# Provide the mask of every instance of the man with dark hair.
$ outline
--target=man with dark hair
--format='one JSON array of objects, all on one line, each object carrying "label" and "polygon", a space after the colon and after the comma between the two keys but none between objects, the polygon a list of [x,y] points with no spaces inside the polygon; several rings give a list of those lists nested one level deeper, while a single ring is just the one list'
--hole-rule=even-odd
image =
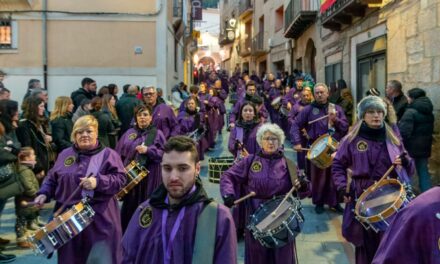
[{"label": "man with dark hair", "polygon": [[136,85],[130,85],[127,90],[126,94],[120,98],[116,104],[116,109],[119,119],[121,122],[121,126],[120,135],[122,135],[130,128],[130,124],[133,119],[135,107],[143,103],[137,97],[139,90]]},{"label": "man with dark hair", "polygon": [[408,104],[408,101],[404,94],[402,90],[402,83],[396,80],[392,80],[387,83],[386,90],[385,89],[386,96],[393,104],[393,106],[397,116],[397,120],[399,121],[402,117]]},{"label": "man with dark hair", "polygon": [[133,216],[123,238],[123,263],[213,263],[217,264],[224,263],[237,263],[237,245],[235,227],[229,209],[222,205],[214,202],[207,195],[198,176],[200,169],[196,144],[193,140],[184,136],[170,137],[164,148],[164,153],[161,166],[163,183],[152,195],[150,199],[140,205]]},{"label": "man with dark hair", "polygon": [[26,93],[23,99],[24,100],[28,98],[36,89],[43,89],[41,85],[41,84],[40,80],[36,79],[30,79],[28,82],[28,88]]},{"label": "man with dark hair", "polygon": [[86,77],[81,81],[81,83],[82,87],[75,91],[71,93],[71,98],[74,104],[74,110],[72,111],[76,111],[76,110],[84,99],[91,99],[96,96],[96,92],[97,86],[96,81],[90,78]]},{"label": "man with dark hair", "polygon": [[9,100],[10,98],[10,90],[6,88],[3,87],[2,89],[0,86],[0,100],[7,99],[5,100]]}]

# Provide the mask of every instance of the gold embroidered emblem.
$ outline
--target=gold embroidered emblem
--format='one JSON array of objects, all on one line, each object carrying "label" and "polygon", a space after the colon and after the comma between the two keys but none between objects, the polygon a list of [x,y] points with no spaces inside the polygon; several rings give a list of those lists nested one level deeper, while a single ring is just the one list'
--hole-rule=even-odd
[{"label": "gold embroidered emblem", "polygon": [[141,227],[146,228],[150,226],[152,222],[152,216],[153,218],[152,209],[149,205],[148,207],[144,208],[140,214],[139,223]]},{"label": "gold embroidered emblem", "polygon": [[254,161],[251,166],[251,170],[254,172],[256,172],[256,173],[261,171],[262,169],[262,163],[259,161]]},{"label": "gold embroidered emblem", "polygon": [[313,108],[312,112],[314,115],[318,115],[320,112],[318,108]]},{"label": "gold embroidered emblem", "polygon": [[137,135],[136,133],[132,133],[127,137],[131,140],[132,140],[136,139]]},{"label": "gold embroidered emblem", "polygon": [[68,167],[72,165],[75,161],[75,157],[74,156],[70,156],[66,158],[64,162],[65,167]]},{"label": "gold embroidered emblem", "polygon": [[357,150],[361,152],[364,152],[368,150],[368,146],[367,142],[361,140],[361,142],[360,140],[357,144]]},{"label": "gold embroidered emblem", "polygon": [[440,250],[440,238],[439,236],[438,244],[439,252]]}]

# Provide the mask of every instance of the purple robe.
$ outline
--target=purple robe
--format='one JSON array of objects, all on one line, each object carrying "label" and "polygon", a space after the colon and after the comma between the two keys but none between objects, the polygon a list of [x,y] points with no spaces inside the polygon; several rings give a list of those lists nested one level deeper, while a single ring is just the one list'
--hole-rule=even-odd
[{"label": "purple robe", "polygon": [[163,103],[161,104],[156,104],[153,109],[153,122],[156,127],[160,130],[161,130],[166,139],[167,139],[172,136],[176,135],[176,133],[174,129],[177,125],[177,121],[173,109],[169,106]]},{"label": "purple robe", "polygon": [[[304,108],[307,104],[303,104],[303,102],[299,100],[296,104],[292,105],[292,107],[289,113],[288,120],[288,124],[290,138],[293,138],[292,133],[293,135],[292,128],[292,124],[298,115]],[[302,152],[297,152],[297,165],[299,169],[304,170],[306,169],[306,164],[308,163],[306,159],[306,152],[304,151],[300,151]],[[302,133],[301,132],[300,139],[301,137],[300,143],[303,148],[307,148],[308,146],[308,138]],[[310,175],[311,174],[307,173],[308,179],[311,180]]]},{"label": "purple robe", "polygon": [[[117,264],[121,263],[122,257],[121,243],[122,233],[121,229],[119,208],[115,195],[125,185],[125,176],[123,164],[117,152],[107,147],[100,151],[105,151],[102,165],[100,166],[99,173],[95,176],[97,180],[97,187],[93,190],[94,195],[91,199],[90,204],[95,211],[94,220],[87,228],[58,250],[58,263],[66,263],[79,264],[86,263],[88,257],[94,246],[104,243],[111,255],[112,263]],[[48,199],[55,199],[57,203],[55,210],[67,201],[69,197],[79,185],[80,178],[85,177],[92,154],[77,153],[72,146],[62,151],[59,155],[54,166],[48,173],[38,193],[46,195]],[[67,209],[81,201],[82,197],[81,191],[66,206]]]},{"label": "purple robe", "polygon": [[[295,145],[297,144],[301,144],[302,134],[301,130],[305,128],[310,139],[310,142],[315,142],[318,137],[327,133],[328,133],[328,117],[309,125],[308,122],[328,114],[328,105],[324,107],[317,105],[315,102],[303,108],[292,124],[291,131],[291,139]],[[326,204],[333,208],[338,203],[336,190],[331,175],[331,167],[323,170],[311,164],[312,196],[312,200],[313,204],[322,206],[322,205]],[[341,107],[334,105],[337,112],[334,124],[335,132],[333,136],[336,140],[340,140],[348,131],[348,122]]]},{"label": "purple robe", "polygon": [[[187,135],[191,133],[197,129],[200,129],[204,127],[205,119],[205,114],[201,112],[197,112],[193,114],[189,114],[189,113],[185,111],[181,111],[183,112],[180,112],[177,118],[179,129],[178,127],[179,135]],[[204,160],[204,154],[205,150],[209,147],[205,136],[204,136],[200,138],[200,139],[197,143],[197,148],[199,155],[199,160]],[[197,125],[196,120],[196,114],[198,117],[199,122]]]},{"label": "purple robe", "polygon": [[[142,209],[150,206],[148,201],[139,206],[135,213],[125,234],[122,242],[123,252],[123,263],[130,264],[164,263],[164,257],[162,235],[162,217],[165,209],[161,209],[152,207],[152,223],[147,227],[141,227],[139,223]],[[177,232],[171,248],[171,258],[170,263],[175,264],[191,264],[193,254],[198,217],[203,207],[203,203],[199,202],[185,207],[185,213],[182,220],[182,224]],[[235,229],[232,218],[228,209],[222,205],[219,204],[216,227],[216,239],[214,253],[214,264],[237,264],[237,245]],[[182,208],[178,210],[169,211],[165,227],[166,237],[169,238],[174,225]]]},{"label": "purple robe", "polygon": [[144,130],[140,130],[136,128],[131,128],[125,132],[123,136],[120,139],[116,147],[116,151],[120,154],[125,167],[133,160],[139,161],[140,165],[145,167],[149,172],[149,174],[123,198],[123,204],[121,210],[122,229],[125,230],[132,216],[139,204],[147,200],[151,194],[162,182],[161,169],[160,164],[162,160],[163,148],[166,140],[163,134],[160,130],[156,129],[156,135],[151,145],[147,145],[147,153],[143,154],[140,154],[134,149],[138,146],[144,143],[149,133],[152,133],[151,129]]},{"label": "purple robe", "polygon": [[[280,120],[280,116],[279,109],[275,109],[272,105],[272,101],[277,98],[282,96],[281,91],[279,88],[274,87],[273,86],[269,92],[269,94],[268,101],[269,99],[268,109],[267,107],[271,120],[271,122],[280,126],[281,126]],[[281,99],[280,101],[280,106],[281,104]]]},{"label": "purple robe", "polygon": [[417,263],[436,264],[440,263],[440,187],[435,187],[423,193],[414,200],[406,207],[397,213],[391,225],[385,233],[372,263],[375,264],[410,264]]},{"label": "purple robe", "polygon": [[[178,111],[179,113],[185,111],[187,101],[191,98],[193,97],[189,97],[185,99],[180,105]],[[204,103],[200,101],[199,97],[197,97],[197,102],[196,100],[197,108],[198,106],[200,112],[205,112],[205,105]]]},{"label": "purple robe", "polygon": [[[394,153],[403,153],[404,150],[403,145],[397,146],[390,143],[370,140],[358,135],[350,143],[347,136],[341,142],[332,166],[332,173],[336,188],[340,191],[346,190],[347,180],[347,168],[352,169],[351,195],[357,198],[369,187],[375,182],[379,180],[391,165],[394,158]],[[345,238],[355,246],[356,252],[356,263],[371,263],[371,262],[378,247],[383,234],[382,232],[376,233],[372,230],[365,230],[359,221],[355,219],[354,210],[356,202],[352,201],[346,205],[343,218],[342,233]],[[412,174],[414,167],[412,161],[409,161],[408,165],[405,169]],[[398,174],[395,169],[389,176],[393,178],[398,178]],[[367,150],[363,150],[365,146]]]},{"label": "purple robe", "polygon": [[[286,162],[281,151],[271,155],[263,154],[250,155],[234,165],[222,174],[220,182],[220,191],[223,197],[227,195],[231,195],[236,199],[240,198],[240,194],[236,193],[236,185],[244,185],[245,193],[255,192],[256,196],[245,201],[246,211],[246,222],[260,205],[269,200],[274,196],[280,195],[284,195],[290,190],[292,186]],[[250,264],[265,264],[269,263],[276,264],[291,264],[295,263],[294,240],[283,247],[274,249],[263,247],[259,241],[255,240],[249,230],[246,230],[245,239],[245,263]],[[254,162],[261,163],[260,170],[255,172],[251,167]]]}]

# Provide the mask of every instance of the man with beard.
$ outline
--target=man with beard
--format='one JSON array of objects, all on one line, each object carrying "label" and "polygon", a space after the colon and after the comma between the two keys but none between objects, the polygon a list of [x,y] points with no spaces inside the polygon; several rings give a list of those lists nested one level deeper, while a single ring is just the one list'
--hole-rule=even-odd
[{"label": "man with beard", "polygon": [[[235,104],[232,110],[231,111],[229,119],[230,128],[232,128],[235,126],[235,122],[238,116],[240,115],[239,112],[241,108],[245,103],[246,102],[250,102],[252,98],[252,97],[256,96],[256,86],[254,81],[249,81],[246,85],[246,92],[245,96],[239,99]],[[258,112],[258,116],[267,119],[268,115],[267,109],[263,105],[259,110]]]},{"label": "man with beard", "polygon": [[[315,101],[303,109],[292,124],[291,132],[292,140],[294,144],[294,150],[298,152],[302,151],[301,140],[304,128],[306,130],[311,142],[315,142],[319,137],[325,134],[329,134],[338,141],[348,132],[348,122],[341,107],[328,102],[329,90],[327,86],[322,83],[317,83],[314,88],[314,93]],[[331,167],[325,169],[321,169],[311,163],[312,198],[312,202],[316,205],[315,210],[318,215],[324,212],[324,203],[342,214],[343,210],[339,204],[337,198],[337,193],[331,177]],[[308,123],[319,118],[321,119],[311,124]],[[326,118],[321,118],[326,115],[329,116]],[[330,110],[333,108],[335,111]]]},{"label": "man with beard", "polygon": [[142,92],[143,100],[145,104],[153,109],[153,123],[158,129],[162,131],[166,139],[170,138],[171,136],[175,135],[174,129],[177,125],[176,117],[172,108],[164,103],[158,102],[157,98],[157,92],[154,86],[147,87],[143,87]]},{"label": "man with beard", "polygon": [[[123,250],[123,263],[181,263],[185,264],[196,263],[237,263],[236,256],[237,242],[235,236],[235,227],[229,210],[222,205],[214,203],[207,195],[198,176],[201,167],[195,143],[186,136],[177,136],[169,139],[164,148],[164,153],[162,161],[162,177],[163,183],[153,194],[151,198],[139,206],[131,220],[122,242]],[[212,225],[213,221],[217,225]]]}]

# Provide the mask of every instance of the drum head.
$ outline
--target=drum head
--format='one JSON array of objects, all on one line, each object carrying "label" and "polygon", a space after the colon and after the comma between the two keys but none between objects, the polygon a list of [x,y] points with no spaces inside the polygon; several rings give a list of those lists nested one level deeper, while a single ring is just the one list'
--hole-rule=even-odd
[{"label": "drum head", "polygon": [[321,139],[319,139],[315,142],[310,150],[310,159],[316,158],[318,156],[325,150],[328,144],[329,140],[330,137],[325,137]]},{"label": "drum head", "polygon": [[391,184],[386,184],[378,187],[373,191],[366,196],[364,200],[359,201],[359,215],[363,217],[370,217],[381,213],[392,206],[401,196],[401,191],[402,185],[394,183],[389,183]]}]

